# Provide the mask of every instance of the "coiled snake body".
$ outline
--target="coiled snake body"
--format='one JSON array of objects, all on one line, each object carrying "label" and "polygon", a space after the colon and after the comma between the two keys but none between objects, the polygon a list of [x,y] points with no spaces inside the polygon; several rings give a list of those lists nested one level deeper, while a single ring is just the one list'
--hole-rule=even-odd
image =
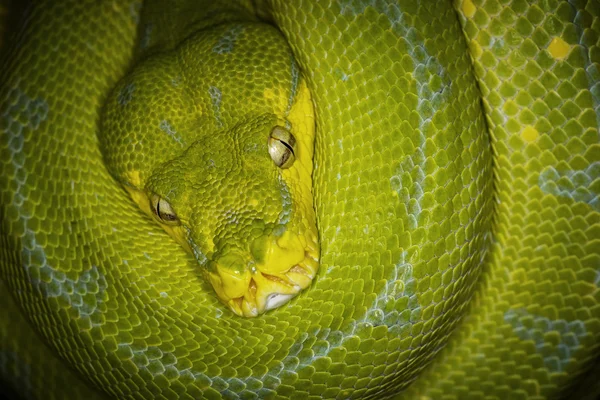
[{"label": "coiled snake body", "polygon": [[[222,3],[173,1],[40,2],[31,7],[1,66],[0,114],[0,378],[23,398],[303,399],[308,398],[509,398],[592,397],[598,393],[600,330],[600,102],[600,3],[593,1],[456,0],[450,1],[245,1]],[[290,302],[255,318],[238,317],[217,300],[214,290],[236,313],[252,315],[278,305],[282,297],[261,294],[258,279],[251,298],[231,289],[220,268],[240,256],[231,240],[242,230],[244,213],[226,214],[236,223],[211,225],[212,212],[178,244],[136,206],[122,185],[135,197],[150,161],[169,156],[178,146],[202,161],[205,148],[215,148],[214,166],[207,158],[198,169],[171,168],[172,176],[222,176],[214,186],[198,186],[205,203],[190,216],[231,203],[241,210],[259,203],[246,193],[275,193],[276,222],[265,222],[260,232],[305,245],[306,259],[281,254],[293,271],[312,277],[317,248],[308,236],[282,234],[276,226],[300,221],[311,229],[314,217],[299,218],[296,201],[311,191],[320,246],[319,267],[312,283],[299,275],[275,276],[267,266],[264,275],[282,295],[288,278],[306,289]],[[314,105],[315,152],[300,138],[295,163],[305,168],[296,181],[307,190],[297,195],[293,168],[281,171],[268,159],[266,126],[281,125],[295,134],[294,105],[309,91]],[[178,80],[164,54],[183,54],[179,65],[227,65],[226,58],[238,56],[244,40],[259,50],[265,40],[252,35],[262,24],[275,25],[290,47],[275,56],[254,52],[222,71],[207,73],[218,85],[197,73]],[[258,101],[290,98],[277,106],[291,121],[249,118],[230,124],[229,106],[234,103],[244,112]],[[185,44],[212,27],[225,27],[203,51],[185,53]],[[277,87],[257,89],[252,73],[239,78],[240,64],[262,74]],[[204,129],[215,138],[192,150],[193,133]],[[247,164],[230,155],[241,148],[257,157]],[[242,134],[247,126],[266,135],[255,143]],[[301,109],[306,126],[312,126],[312,111]],[[157,178],[152,187],[158,193],[169,180]],[[271,254],[252,242],[251,253]],[[150,65],[150,79],[135,66]],[[183,191],[173,208],[192,196]],[[129,174],[114,172],[113,160]],[[109,135],[121,129],[126,133],[114,140]],[[162,139],[149,140],[146,131]]]}]

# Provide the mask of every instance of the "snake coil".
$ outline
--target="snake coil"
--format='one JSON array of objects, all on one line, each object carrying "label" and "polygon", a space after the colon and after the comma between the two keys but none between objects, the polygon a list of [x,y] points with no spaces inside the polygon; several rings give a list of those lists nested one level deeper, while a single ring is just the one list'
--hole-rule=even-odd
[{"label": "snake coil", "polygon": [[[520,0],[390,1],[378,0],[190,2],[189,1],[35,1],[3,59],[0,86],[0,380],[24,398],[247,399],[395,398],[494,399],[593,398],[598,392],[600,337],[600,4],[596,1]],[[321,251],[319,272],[312,286],[288,304],[256,318],[243,319],[226,310],[199,274],[196,262],[138,209],[106,169],[98,140],[102,106],[110,91],[138,61],[175,38],[205,26],[242,21],[274,24],[287,40],[314,102],[316,123],[313,188]],[[137,94],[134,86],[122,93],[124,102]],[[235,49],[235,31],[227,41]],[[211,91],[216,105],[220,92]]]}]

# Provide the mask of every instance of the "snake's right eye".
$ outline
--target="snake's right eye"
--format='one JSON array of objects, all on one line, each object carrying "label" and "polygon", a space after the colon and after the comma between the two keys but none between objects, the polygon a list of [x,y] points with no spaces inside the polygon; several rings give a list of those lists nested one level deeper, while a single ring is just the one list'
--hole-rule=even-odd
[{"label": "snake's right eye", "polygon": [[272,160],[279,167],[283,169],[289,168],[293,163],[295,159],[295,149],[296,141],[294,136],[286,129],[280,126],[276,126],[272,131],[268,143],[268,150]]},{"label": "snake's right eye", "polygon": [[176,214],[173,210],[169,202],[154,193],[150,198],[151,208],[154,214],[160,222],[171,225],[175,225],[179,224],[179,219]]}]

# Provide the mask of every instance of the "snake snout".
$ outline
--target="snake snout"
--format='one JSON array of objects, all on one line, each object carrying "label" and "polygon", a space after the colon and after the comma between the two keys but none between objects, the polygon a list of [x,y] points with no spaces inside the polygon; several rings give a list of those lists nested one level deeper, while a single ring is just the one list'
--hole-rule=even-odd
[{"label": "snake snout", "polygon": [[242,316],[251,317],[282,306],[311,284],[316,273],[318,262],[314,246],[310,244],[300,235],[287,232],[280,236],[270,235],[264,235],[252,241],[248,253],[237,251],[220,256],[214,263],[212,270],[209,274],[209,279],[219,298],[235,313]]}]

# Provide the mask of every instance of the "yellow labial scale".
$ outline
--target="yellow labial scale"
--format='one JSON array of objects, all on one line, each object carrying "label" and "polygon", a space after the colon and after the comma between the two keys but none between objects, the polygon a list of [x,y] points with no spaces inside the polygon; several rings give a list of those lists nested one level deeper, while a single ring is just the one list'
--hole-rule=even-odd
[{"label": "yellow labial scale", "polygon": [[286,275],[295,281],[298,285],[300,287],[308,287],[312,281],[312,278],[304,274],[291,272]]},{"label": "yellow labial scale", "polygon": [[256,304],[259,310],[264,310],[268,295],[276,293],[278,294],[291,295],[297,294],[299,288],[295,285],[290,285],[286,283],[266,278],[262,273],[258,273],[253,276],[253,279],[256,283],[257,288],[256,295]]},{"label": "yellow labial scale", "polygon": [[306,239],[306,236],[302,235],[297,235],[298,239],[302,248],[306,249],[308,247],[308,243]]},{"label": "yellow labial scale", "polygon": [[241,315],[242,314],[232,307],[231,299],[235,297],[241,297],[239,296],[232,296],[234,297],[228,295],[230,292],[226,290],[226,285],[231,284],[231,282],[223,281],[222,276],[216,273],[209,273],[208,275],[209,281],[214,289],[218,297],[231,307],[233,311]]},{"label": "yellow labial scale", "polygon": [[560,37],[554,37],[551,42],[548,46],[548,50],[552,57],[556,59],[563,59],[567,57],[571,50],[571,46],[567,43]]},{"label": "yellow labial scale", "polygon": [[528,125],[522,130],[521,135],[522,139],[530,143],[536,140],[539,136],[539,132],[533,127]]},{"label": "yellow labial scale", "polygon": [[222,283],[223,293],[228,299],[242,297],[246,292],[250,283],[251,275],[248,271],[236,271],[231,269],[228,265],[224,266],[219,265],[217,267],[219,271],[220,281]]}]

